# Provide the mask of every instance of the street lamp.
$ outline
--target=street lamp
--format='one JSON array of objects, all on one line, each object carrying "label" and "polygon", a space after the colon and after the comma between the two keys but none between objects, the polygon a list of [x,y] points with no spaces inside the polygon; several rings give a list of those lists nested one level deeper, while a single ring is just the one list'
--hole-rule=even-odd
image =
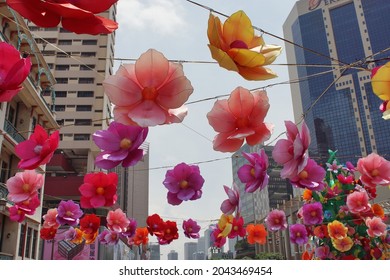
[{"label": "street lamp", "polygon": [[4,211],[6,208],[7,200],[5,198],[1,198],[0,201],[0,212]]}]

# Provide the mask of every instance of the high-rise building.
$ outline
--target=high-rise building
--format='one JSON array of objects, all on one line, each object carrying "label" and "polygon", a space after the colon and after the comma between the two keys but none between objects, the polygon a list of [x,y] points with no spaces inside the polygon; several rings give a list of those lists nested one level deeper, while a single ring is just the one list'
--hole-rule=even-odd
[{"label": "high-rise building", "polygon": [[172,250],[168,253],[167,258],[168,256],[168,260],[178,260],[178,252],[174,251],[176,250]]},{"label": "high-rise building", "polygon": [[159,260],[161,259],[160,254],[160,244],[156,243],[149,243],[149,247],[148,249],[150,253],[150,260]]},{"label": "high-rise building", "polygon": [[187,242],[185,243],[184,244],[184,260],[193,260],[194,258],[194,253],[198,252],[197,251],[197,242]]},{"label": "high-rise building", "polygon": [[387,122],[382,119],[382,114],[379,110],[379,106],[382,101],[372,92],[370,69],[385,63],[389,55],[390,37],[384,35],[381,31],[390,29],[390,18],[383,15],[390,13],[390,1],[374,0],[336,0],[330,1],[314,0],[301,0],[296,3],[283,26],[285,38],[300,46],[286,43],[286,51],[288,64],[298,65],[289,67],[290,80],[300,79],[299,83],[291,84],[295,122],[300,121],[303,114],[311,134],[310,156],[324,162],[328,157],[328,149],[337,150],[337,156],[341,162],[351,161],[356,164],[357,159],[374,152],[390,160],[390,127]]}]

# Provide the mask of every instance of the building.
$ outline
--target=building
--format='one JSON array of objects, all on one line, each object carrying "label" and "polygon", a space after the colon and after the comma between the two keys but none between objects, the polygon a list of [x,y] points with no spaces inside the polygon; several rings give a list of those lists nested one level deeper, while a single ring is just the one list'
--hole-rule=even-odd
[{"label": "building", "polygon": [[178,252],[174,251],[176,250],[171,250],[168,254],[168,260],[178,260]]},{"label": "building", "polygon": [[[47,103],[43,96],[44,92],[52,87],[55,81],[45,60],[27,27],[25,20],[6,6],[5,1],[0,0],[0,41],[9,43],[17,48],[21,54],[29,55],[32,63],[30,74],[22,84],[23,89],[9,102],[0,102],[0,259],[38,259],[40,242],[39,234],[41,221],[42,207],[38,207],[34,215],[26,217],[22,223],[14,222],[9,219],[8,208],[12,205],[7,199],[8,192],[5,182],[19,171],[17,166],[19,159],[15,152],[15,145],[29,138],[35,127],[38,124],[51,133],[59,129],[52,109],[53,103]],[[37,173],[44,173],[47,167],[43,165],[36,169]],[[45,186],[40,189],[39,197],[42,203]]]},{"label": "building", "polygon": [[149,243],[150,259],[151,260],[160,260],[161,258],[160,248],[160,244],[156,243]]},{"label": "building", "polygon": [[[388,30],[390,26],[390,18],[382,16],[390,11],[390,2],[378,0],[352,0],[315,1],[301,0],[296,3],[285,22],[283,26],[285,38],[303,47],[286,44],[287,63],[299,65],[313,65],[308,67],[296,66],[289,66],[290,80],[301,79],[299,83],[291,84],[295,122],[299,122],[303,113],[311,134],[310,156],[324,162],[328,157],[328,149],[337,150],[338,159],[342,162],[350,161],[355,164],[358,158],[374,152],[390,159],[390,144],[388,140],[390,136],[390,127],[387,122],[382,119],[382,114],[378,109],[381,101],[372,91],[370,76],[370,69],[383,64],[388,61],[381,59],[389,56],[390,37],[383,34],[380,30]],[[344,67],[351,64],[356,67]],[[318,99],[314,107],[310,106]]]},{"label": "building", "polygon": [[184,260],[192,260],[194,259],[194,255],[197,251],[197,242],[188,242],[184,243]]}]

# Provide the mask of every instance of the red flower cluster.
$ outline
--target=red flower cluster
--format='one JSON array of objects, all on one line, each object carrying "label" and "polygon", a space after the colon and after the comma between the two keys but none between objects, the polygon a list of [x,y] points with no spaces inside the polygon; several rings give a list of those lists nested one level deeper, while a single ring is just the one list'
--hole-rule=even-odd
[{"label": "red flower cluster", "polygon": [[169,220],[165,221],[157,214],[153,214],[147,218],[147,228],[150,234],[156,236],[160,245],[170,244],[171,242],[179,237],[178,230],[176,222],[170,221]]}]

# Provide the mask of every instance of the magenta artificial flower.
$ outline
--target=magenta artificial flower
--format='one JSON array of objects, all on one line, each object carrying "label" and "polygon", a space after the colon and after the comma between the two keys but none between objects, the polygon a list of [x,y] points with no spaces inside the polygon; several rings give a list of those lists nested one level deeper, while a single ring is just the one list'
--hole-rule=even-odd
[{"label": "magenta artificial flower", "polygon": [[325,245],[321,246],[320,246],[315,249],[315,256],[320,259],[323,260],[327,258],[328,258],[329,254],[330,254],[330,250],[329,246]]},{"label": "magenta artificial flower", "polygon": [[303,221],[305,225],[314,225],[321,224],[323,220],[323,213],[322,204],[319,202],[313,202],[315,203],[311,203],[305,204],[303,205],[302,210]]},{"label": "magenta artificial flower", "polygon": [[57,208],[50,208],[52,209],[48,209],[47,213],[42,217],[44,221],[43,226],[45,228],[57,228],[60,226],[56,219],[58,212],[57,213]]},{"label": "magenta artificial flower", "polygon": [[242,216],[238,217],[233,218],[232,227],[230,233],[228,234],[228,238],[231,239],[235,238],[238,236],[242,237],[243,238],[246,234],[246,229],[244,226],[244,220]]},{"label": "magenta artificial flower", "polygon": [[105,230],[101,232],[98,236],[98,239],[101,244],[110,245],[114,245],[118,243],[119,241],[120,235],[118,232],[112,231],[105,229]]},{"label": "magenta artificial flower", "polygon": [[133,64],[127,64],[121,65],[115,75],[113,75],[104,80],[103,85],[106,93],[114,105],[114,119],[118,122],[128,125],[138,125],[143,127],[174,123],[178,123],[182,121],[187,113],[187,108],[183,105],[187,100],[194,90],[190,82],[184,75],[181,64],[169,62],[163,54],[155,50],[151,49],[146,52]]},{"label": "magenta artificial flower", "polygon": [[213,244],[213,246],[220,248],[224,246],[227,240],[227,238],[220,234],[223,232],[217,227],[211,232],[210,239],[210,240]]},{"label": "magenta artificial flower", "polygon": [[135,219],[129,218],[129,224],[126,229],[127,230],[121,233],[121,234],[126,237],[131,238],[134,236],[137,228],[137,221]]},{"label": "magenta artificial flower", "polygon": [[360,180],[366,185],[370,187],[376,187],[377,185],[382,186],[390,186],[390,162],[382,157],[375,153],[372,153],[366,157],[359,159],[357,165],[357,169],[361,174]]},{"label": "magenta artificial flower", "polygon": [[35,172],[34,170],[26,170],[22,172],[17,172],[14,177],[9,178],[6,182],[7,188],[9,192],[8,195],[8,199],[14,203],[18,203],[29,199],[37,195],[39,189],[43,186],[44,182],[43,175]]},{"label": "magenta artificial flower", "polygon": [[72,200],[64,201],[62,200],[59,204],[57,208],[57,215],[56,219],[59,224],[63,225],[67,224],[71,226],[77,226],[79,222],[79,218],[83,215],[83,211],[80,208],[79,204],[77,204],[73,201]]},{"label": "magenta artificial flower", "polygon": [[217,100],[209,113],[207,114],[208,122],[218,134],[216,136],[213,141],[213,149],[217,151],[226,152],[235,152],[241,147],[245,140],[251,146],[261,143],[269,139],[273,129],[273,125],[264,122],[266,116],[270,107],[268,97],[265,91],[259,90],[252,92],[242,87],[237,87],[231,94],[228,99]]},{"label": "magenta artificial flower", "polygon": [[233,183],[233,188],[230,188],[224,185],[224,189],[227,195],[228,195],[228,199],[224,200],[221,205],[220,209],[225,215],[229,215],[233,214],[236,210],[237,208],[237,215],[239,215],[240,211],[240,198],[239,191],[236,185],[234,184]]},{"label": "magenta artificial flower", "polygon": [[191,219],[189,219],[184,221],[182,226],[184,231],[184,235],[189,238],[193,238],[196,239],[200,237],[199,232],[201,228],[197,223],[197,222]]},{"label": "magenta artificial flower", "polygon": [[287,139],[280,139],[276,144],[273,150],[272,155],[274,159],[278,164],[283,165],[283,169],[281,171],[281,178],[292,178],[297,176],[303,170],[307,163],[308,159],[308,148],[310,144],[310,133],[306,124],[303,121],[301,132],[299,132],[298,128],[293,122],[289,121],[285,121],[286,131],[287,135]]},{"label": "magenta artificial flower", "polygon": [[356,214],[363,213],[371,209],[371,207],[369,203],[369,197],[366,191],[364,190],[360,190],[362,191],[355,191],[347,195],[346,204],[350,213]]},{"label": "magenta artificial flower", "polygon": [[123,167],[135,166],[142,158],[144,153],[139,147],[146,139],[148,132],[148,128],[144,128],[136,126],[125,125],[117,122],[112,122],[107,130],[98,130],[92,135],[94,143],[103,151],[95,158],[95,165],[100,168],[106,169],[107,170],[118,166],[121,162]]},{"label": "magenta artificial flower", "polygon": [[59,144],[59,131],[56,131],[49,136],[43,127],[36,125],[34,131],[35,132],[30,135],[29,139],[22,142],[15,146],[15,152],[21,160],[18,164],[18,168],[23,169],[35,169],[42,165],[48,163],[51,159],[53,155]]},{"label": "magenta artificial flower", "polygon": [[283,230],[287,229],[287,224],[285,212],[281,210],[276,209],[269,212],[269,213],[265,221],[266,221],[266,223],[267,229],[272,231]]},{"label": "magenta artificial flower", "polygon": [[240,167],[237,173],[239,178],[241,182],[245,184],[245,192],[252,193],[258,189],[262,190],[268,185],[269,175],[267,174],[268,164],[268,158],[264,150],[265,149],[261,149],[259,153],[248,153],[242,152],[243,156],[248,160],[250,164],[246,164]]},{"label": "magenta artificial flower", "polygon": [[168,203],[172,205],[178,205],[182,203],[182,201],[195,200],[200,198],[202,194],[202,190],[201,189],[204,183],[204,180],[200,173],[199,167],[194,165],[188,165],[185,163],[180,163],[172,169],[167,171],[165,179],[163,182],[164,185],[169,191],[167,195]]},{"label": "magenta artificial flower", "polygon": [[26,213],[17,205],[16,205],[9,208],[9,217],[11,221],[16,221],[14,222],[22,223],[24,221]]},{"label": "magenta artificial flower", "polygon": [[326,187],[323,181],[325,177],[326,173],[325,169],[319,165],[312,159],[308,158],[306,166],[296,175],[290,178],[291,184],[295,187],[302,188],[306,188],[312,191],[321,191]]},{"label": "magenta artificial flower", "polygon": [[0,102],[7,102],[11,101],[14,96],[23,88],[20,86],[27,77],[30,71],[32,65],[31,61],[29,57],[25,58],[21,58],[20,52],[13,46],[5,42],[0,42]]},{"label": "magenta artificial flower", "polygon": [[383,222],[381,218],[377,217],[372,217],[374,218],[367,218],[365,221],[367,228],[368,226],[367,232],[370,237],[373,237],[386,236],[386,232],[387,225]]},{"label": "magenta artificial flower", "polygon": [[114,211],[113,210],[109,211],[106,219],[107,221],[107,227],[112,231],[118,232],[119,233],[126,232],[128,227],[130,223],[129,219],[127,218],[125,213],[119,208]]},{"label": "magenta artificial flower", "polygon": [[24,211],[26,215],[34,215],[34,214],[36,210],[40,205],[40,200],[37,194],[34,196],[28,199],[18,203],[15,203],[15,207],[17,205],[19,208],[20,209]]},{"label": "magenta artificial flower", "polygon": [[306,244],[308,241],[308,233],[305,226],[301,224],[293,224],[289,226],[290,240],[293,243],[300,245]]}]

